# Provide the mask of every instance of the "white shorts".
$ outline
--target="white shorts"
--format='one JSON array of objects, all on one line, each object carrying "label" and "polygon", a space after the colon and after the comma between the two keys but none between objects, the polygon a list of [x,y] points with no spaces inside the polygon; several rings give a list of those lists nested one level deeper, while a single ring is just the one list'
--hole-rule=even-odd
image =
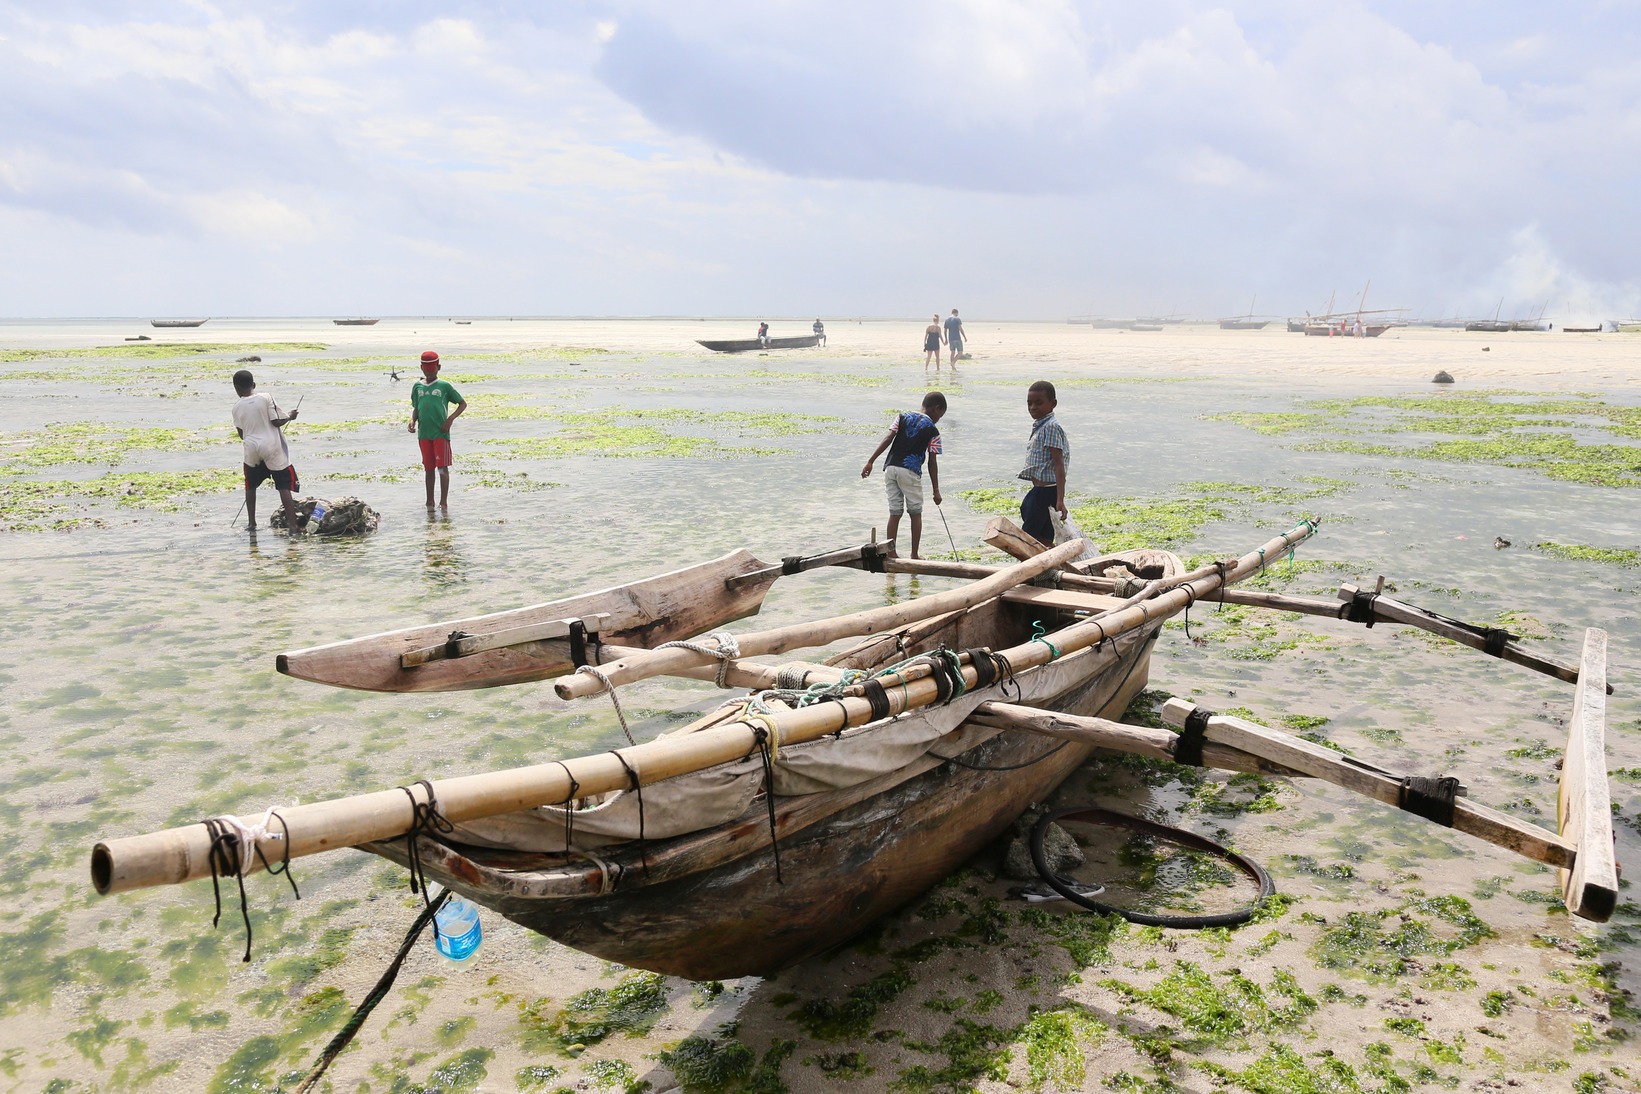
[{"label": "white shorts", "polygon": [[903,511],[915,515],[921,514],[923,507],[923,482],[920,474],[903,467],[891,466],[885,470],[885,481],[890,515],[898,515]]}]

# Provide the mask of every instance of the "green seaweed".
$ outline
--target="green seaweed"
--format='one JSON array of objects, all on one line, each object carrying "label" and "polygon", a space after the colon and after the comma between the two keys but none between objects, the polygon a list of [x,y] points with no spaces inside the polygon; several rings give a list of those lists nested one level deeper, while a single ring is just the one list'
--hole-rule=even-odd
[{"label": "green seaweed", "polygon": [[1042,1088],[1045,1083],[1053,1083],[1057,1088],[1071,1090],[1081,1089],[1086,1077],[1085,1047],[1096,1045],[1109,1029],[1105,1024],[1081,1007],[1070,1006],[1035,1013],[1015,1032],[1014,1043],[1025,1048],[1028,1080],[1034,1090]]},{"label": "green seaweed", "polygon": [[1552,541],[1542,541],[1534,545],[1534,550],[1559,559],[1590,562],[1627,567],[1641,566],[1641,551],[1623,548],[1603,548],[1585,545],[1559,543]]},{"label": "green seaweed", "polygon": [[822,999],[807,1002],[786,1016],[812,1037],[826,1042],[860,1038],[869,1032],[879,1010],[914,984],[915,980],[908,969],[897,965],[850,990],[841,1002]]}]

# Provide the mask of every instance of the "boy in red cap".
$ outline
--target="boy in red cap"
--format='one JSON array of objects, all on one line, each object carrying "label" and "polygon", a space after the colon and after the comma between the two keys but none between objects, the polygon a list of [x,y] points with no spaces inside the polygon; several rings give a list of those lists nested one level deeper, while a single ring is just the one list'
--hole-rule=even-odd
[{"label": "boy in red cap", "polygon": [[[448,381],[437,379],[441,361],[436,351],[429,350],[422,353],[420,365],[425,379],[413,385],[411,392],[412,412],[407,431],[417,433],[425,474],[427,508],[434,509],[434,477],[437,469],[440,487],[439,506],[447,508],[452,454],[449,436],[449,425],[465,411],[466,404],[457,391]],[[452,403],[455,407],[454,413],[448,413]]]}]

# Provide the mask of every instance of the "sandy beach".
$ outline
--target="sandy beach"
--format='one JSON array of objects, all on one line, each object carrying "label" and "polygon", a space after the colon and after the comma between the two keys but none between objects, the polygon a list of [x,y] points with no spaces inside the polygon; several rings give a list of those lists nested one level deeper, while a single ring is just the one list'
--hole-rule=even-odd
[{"label": "sandy beach", "polygon": [[[163,333],[135,320],[0,321],[0,527],[8,608],[0,648],[10,922],[0,1014],[0,1091],[288,1091],[391,959],[419,906],[397,866],[353,850],[298,863],[301,901],[276,877],[251,880],[252,961],[232,887],[216,930],[209,883],[98,898],[85,878],[91,843],[195,820],[610,748],[622,734],[607,698],[564,703],[542,685],[407,697],[331,690],[277,675],[279,651],[566,596],[745,548],[768,560],[860,542],[885,523],[882,483],[858,472],[892,415],[936,386],[952,401],[940,464],[946,522],[925,527],[924,553],[976,552],[986,520],[1014,506],[1028,382],[1052,379],[1071,444],[1073,515],[1108,550],[1150,543],[1196,559],[1242,553],[1303,516],[1320,518],[1322,534],[1260,580],[1269,590],[1323,596],[1385,576],[1396,596],[1455,618],[1509,628],[1542,655],[1576,663],[1586,627],[1605,628],[1612,643],[1607,755],[1619,862],[1641,862],[1641,621],[1641,334],[1472,333],[1404,327],[1361,341],[1186,324],[1154,333],[975,319],[958,368],[923,369],[919,321],[826,319],[826,348],[730,358],[702,351],[694,339],[748,337],[759,320],[435,318],[340,329],[326,319],[236,320]],[[1611,923],[1584,924],[1559,909],[1554,871],[1313,780],[1251,778],[1101,754],[1066,781],[1051,804],[1098,804],[1212,836],[1261,862],[1279,893],[1251,925],[1176,932],[1017,897],[992,851],[843,949],[763,979],[697,983],[627,969],[566,949],[487,913],[480,955],[456,966],[419,942],[390,993],[319,1089],[385,1091],[1168,1091],[1641,1090],[1641,905],[1627,881]],[[1169,694],[1295,732],[1408,773],[1458,775],[1474,800],[1552,826],[1572,687],[1415,632],[1201,605],[1166,628],[1132,719],[1148,719]],[[229,375],[240,366],[301,417],[287,432],[307,496],[358,495],[383,515],[375,536],[331,544],[244,529]],[[408,382],[421,349],[438,348],[464,397],[450,511],[427,513],[408,420]],[[829,573],[782,580],[756,620],[765,627],[940,590],[943,580]],[[721,698],[710,685],[661,679],[632,686],[622,702],[651,736]],[[1122,867],[1178,901],[1238,899],[1225,878],[1170,875],[1149,843],[1130,844]],[[807,333],[809,318],[770,321],[773,335]]]}]

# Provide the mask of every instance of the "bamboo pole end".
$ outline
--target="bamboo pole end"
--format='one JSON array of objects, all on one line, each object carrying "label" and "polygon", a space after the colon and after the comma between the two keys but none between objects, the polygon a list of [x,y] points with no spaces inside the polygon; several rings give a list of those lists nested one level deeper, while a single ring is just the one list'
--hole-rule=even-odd
[{"label": "bamboo pole end", "polygon": [[109,895],[112,890],[113,870],[113,856],[106,843],[98,842],[92,849],[90,865],[92,884],[99,895]]}]

